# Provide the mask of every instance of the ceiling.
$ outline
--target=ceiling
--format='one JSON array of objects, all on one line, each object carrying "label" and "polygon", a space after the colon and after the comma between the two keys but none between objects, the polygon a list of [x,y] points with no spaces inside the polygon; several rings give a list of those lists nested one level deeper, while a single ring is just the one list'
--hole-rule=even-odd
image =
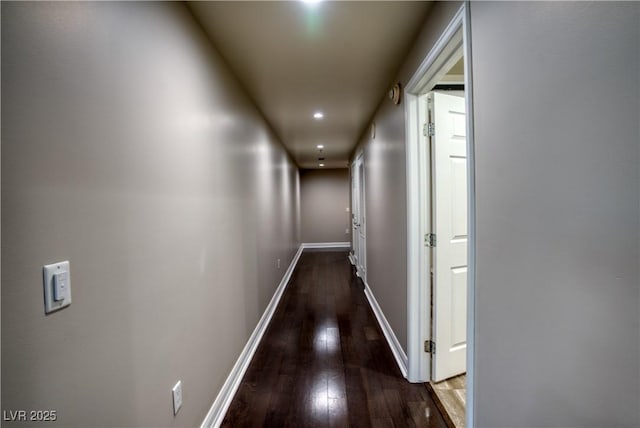
[{"label": "ceiling", "polygon": [[[325,168],[347,168],[349,157],[382,97],[393,84],[393,79],[426,17],[431,2],[411,1],[361,1],[343,2],[331,1],[311,3],[300,1],[195,1],[187,2],[193,14],[255,102],[300,168],[319,168],[318,156],[323,156]],[[325,116],[319,121],[312,116],[320,110]],[[324,145],[320,155],[317,145]]]}]

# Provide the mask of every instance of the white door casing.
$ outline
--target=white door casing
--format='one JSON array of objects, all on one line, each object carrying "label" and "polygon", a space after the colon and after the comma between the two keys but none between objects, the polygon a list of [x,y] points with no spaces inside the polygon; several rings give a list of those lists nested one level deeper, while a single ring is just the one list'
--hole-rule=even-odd
[{"label": "white door casing", "polygon": [[353,259],[352,262],[357,268],[358,264],[358,259],[359,249],[358,245],[359,241],[358,223],[359,213],[359,199],[357,177],[357,162],[353,161],[351,165],[351,212],[352,234],[352,255]]},{"label": "white door casing", "polygon": [[358,244],[357,269],[358,274],[366,284],[366,226],[365,203],[365,185],[364,166],[363,155],[361,154],[356,161],[356,166],[358,207],[357,226]]},{"label": "white door casing", "polygon": [[424,245],[424,235],[431,231],[431,184],[430,161],[425,162],[423,152],[430,153],[428,145],[424,143],[423,133],[426,114],[424,97],[459,58],[458,54],[464,56],[464,79],[466,110],[468,222],[467,331],[466,390],[466,426],[475,426],[475,333],[474,329],[475,299],[476,232],[475,223],[475,171],[473,109],[473,78],[471,52],[470,3],[463,2],[405,85],[403,92],[406,138],[407,226],[407,353],[408,358],[407,379],[412,382],[423,382],[431,380],[432,355],[424,351],[424,341],[433,339],[431,328],[431,267],[430,262],[433,249]]},{"label": "white door casing", "polygon": [[432,164],[432,230],[436,236],[436,244],[433,254],[433,339],[436,345],[432,369],[432,379],[437,382],[466,372],[467,322],[467,275],[468,265],[467,256],[468,242],[467,219],[467,155],[465,101],[464,96],[433,92],[427,97],[433,122],[435,126],[435,135],[431,138]]},{"label": "white door casing", "polygon": [[366,230],[364,176],[364,166],[363,155],[362,153],[357,156],[355,160],[351,165],[352,215],[352,231],[353,261],[356,268],[356,274],[366,282]]}]

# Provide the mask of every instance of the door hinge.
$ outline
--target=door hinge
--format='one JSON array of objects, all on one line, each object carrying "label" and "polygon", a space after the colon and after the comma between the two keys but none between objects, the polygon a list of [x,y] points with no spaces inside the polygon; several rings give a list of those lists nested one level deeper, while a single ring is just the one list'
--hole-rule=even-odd
[{"label": "door hinge", "polygon": [[435,354],[436,347],[434,342],[430,340],[428,340],[424,342],[424,350],[426,353]]},{"label": "door hinge", "polygon": [[424,123],[423,126],[423,136],[427,136],[431,137],[435,135],[435,124],[431,122],[427,123]]},{"label": "door hinge", "polygon": [[425,234],[425,238],[424,239],[426,248],[427,247],[436,247],[437,240],[436,239],[436,235],[432,233],[427,233],[429,234]]}]

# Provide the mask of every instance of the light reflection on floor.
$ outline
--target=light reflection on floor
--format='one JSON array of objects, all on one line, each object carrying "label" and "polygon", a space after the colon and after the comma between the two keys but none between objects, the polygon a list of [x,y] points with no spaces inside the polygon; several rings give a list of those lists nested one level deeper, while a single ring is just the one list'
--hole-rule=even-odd
[{"label": "light reflection on floor", "polygon": [[[344,383],[344,372],[340,370],[330,367],[333,359],[329,358],[322,358],[314,364],[327,365],[323,369],[320,374],[315,377],[311,388],[312,394],[311,400],[310,417],[314,420],[326,420],[327,413],[330,419],[334,418],[338,420],[347,415],[346,394]],[[340,334],[339,329],[330,323],[324,323],[316,329],[313,342],[314,350],[319,357],[335,357],[341,352],[340,343]]]},{"label": "light reflection on floor", "polygon": [[315,351],[322,355],[333,355],[339,351],[340,345],[340,338],[339,329],[336,327],[328,327],[324,325],[316,329],[313,342]]},{"label": "light reflection on floor", "polygon": [[327,378],[326,373],[323,373],[315,378],[312,388],[312,396],[311,405],[312,403],[311,414],[312,420],[316,420],[320,421],[325,420],[328,410]]}]

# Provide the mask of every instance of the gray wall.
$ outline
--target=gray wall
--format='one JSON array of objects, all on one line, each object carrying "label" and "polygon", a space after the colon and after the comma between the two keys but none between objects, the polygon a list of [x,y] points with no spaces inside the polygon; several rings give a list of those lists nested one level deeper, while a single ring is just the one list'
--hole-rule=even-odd
[{"label": "gray wall", "polygon": [[[640,19],[639,4],[471,2],[475,124],[477,229],[476,374],[475,384],[476,424],[481,427],[640,426],[640,281],[639,277],[640,239]],[[406,226],[404,110],[383,100],[373,119],[378,127],[375,140],[365,131],[359,149],[364,149],[367,186],[368,282],[397,336],[406,350]],[[456,11],[459,3],[436,3],[397,78],[404,85]]]},{"label": "gray wall", "polygon": [[[405,128],[404,104],[394,105],[385,94],[373,118],[376,124],[376,136],[372,140],[370,129],[366,129],[355,153],[364,149],[365,174],[367,253],[367,282],[405,352],[407,340],[407,239],[407,218]],[[404,87],[460,6],[461,2],[437,2],[431,8],[425,24],[400,70],[394,82],[400,82]]]},{"label": "gray wall", "polygon": [[[183,5],[171,3],[2,3],[2,409],[56,409],[59,420],[47,426],[199,426],[276,288],[299,242],[296,232],[299,186],[297,169]],[[43,312],[42,265],[70,259],[73,302],[70,307],[46,317]],[[183,381],[184,406],[176,418],[172,416],[171,388],[179,378]],[[276,259],[282,258],[282,269],[276,269]]]},{"label": "gray wall", "polygon": [[304,170],[300,172],[302,241],[306,243],[331,242],[351,242],[351,213],[346,211],[350,206],[350,188],[349,169],[322,169]]},{"label": "gray wall", "polygon": [[497,3],[471,2],[473,58],[477,220],[476,384],[474,389],[478,427],[640,426],[639,282],[639,218],[640,22],[639,3]]}]

